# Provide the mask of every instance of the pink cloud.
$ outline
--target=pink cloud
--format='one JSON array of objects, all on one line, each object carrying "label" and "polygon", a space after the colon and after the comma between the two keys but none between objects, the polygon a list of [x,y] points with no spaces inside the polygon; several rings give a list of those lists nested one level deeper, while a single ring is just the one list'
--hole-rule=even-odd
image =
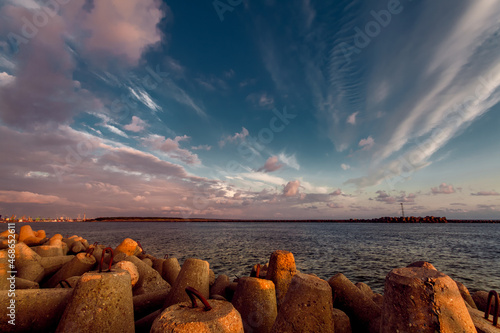
[{"label": "pink cloud", "polygon": [[124,126],[124,129],[134,132],[139,132],[145,129],[146,124],[143,120],[136,116],[132,116],[132,122],[129,124]]},{"label": "pink cloud", "polygon": [[153,147],[155,149],[162,152],[166,153],[169,157],[177,159],[187,164],[199,164],[201,163],[197,155],[192,153],[186,149],[180,148],[179,144],[181,141],[185,141],[189,139],[189,137],[185,135],[183,136],[178,136],[173,139],[167,138],[157,135],[151,135],[143,140],[143,143],[147,146]]},{"label": "pink cloud", "polygon": [[478,196],[499,196],[500,194],[500,193],[497,192],[493,190],[491,191],[480,191],[476,193],[471,193],[471,195]]},{"label": "pink cloud", "polygon": [[330,208],[336,209],[343,208],[345,207],[341,204],[331,202],[326,205]]},{"label": "pink cloud", "polygon": [[289,181],[285,186],[283,190],[283,195],[286,197],[290,197],[295,196],[299,193],[300,181],[296,180],[292,181]]},{"label": "pink cloud", "polygon": [[0,202],[9,203],[23,203],[46,204],[50,204],[55,203],[63,200],[57,196],[40,194],[26,191],[0,191]]},{"label": "pink cloud", "polygon": [[63,7],[62,15],[67,21],[68,27],[74,35],[84,39],[84,54],[93,57],[103,54],[121,58],[134,65],[138,62],[144,49],[149,45],[155,44],[161,40],[161,33],[156,27],[163,16],[160,2],[153,0],[121,0],[93,1],[91,6],[84,7],[86,0],[73,0]]},{"label": "pink cloud", "polygon": [[435,187],[431,188],[432,195],[433,194],[451,194],[456,192],[456,191],[453,185],[449,185],[445,183],[443,183],[438,186],[440,187]]},{"label": "pink cloud", "polygon": [[72,78],[75,66],[73,56],[69,54],[63,36],[65,29],[65,23],[62,17],[57,15],[49,19],[48,23],[44,26],[32,31],[31,39],[24,38],[22,33],[25,22],[22,18],[33,18],[33,12],[25,8],[6,5],[0,8],[0,16],[8,17],[0,23],[0,34],[16,33],[19,37],[16,58],[16,65],[15,77],[10,78],[9,84],[0,87],[0,117],[7,124],[24,128],[31,128],[41,125],[67,123],[77,112],[98,107],[98,102],[88,91],[79,88]]},{"label": "pink cloud", "polygon": [[329,195],[333,196],[337,196],[342,195],[342,192],[340,188],[336,190],[329,194]]},{"label": "pink cloud", "polygon": [[265,165],[258,169],[259,173],[260,171],[267,172],[272,172],[278,170],[284,166],[284,164],[279,163],[279,160],[277,156],[272,156],[268,158],[265,164]]}]

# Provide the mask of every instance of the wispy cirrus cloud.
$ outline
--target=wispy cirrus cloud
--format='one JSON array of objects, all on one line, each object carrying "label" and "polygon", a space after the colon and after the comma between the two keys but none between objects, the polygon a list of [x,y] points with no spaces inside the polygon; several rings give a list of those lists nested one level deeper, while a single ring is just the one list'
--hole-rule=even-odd
[{"label": "wispy cirrus cloud", "polygon": [[[411,35],[402,38],[401,29],[407,29],[403,22],[394,20],[384,31],[384,38],[373,39],[370,44],[371,52],[362,50],[359,55],[353,53],[353,62],[342,68],[338,67],[334,73],[349,71],[353,67],[362,70],[355,61],[369,55],[374,65],[373,80],[367,80],[367,95],[363,94],[358,87],[353,89],[373,103],[363,106],[359,112],[364,115],[376,115],[382,110],[387,115],[382,118],[373,117],[374,127],[381,130],[376,135],[378,145],[371,150],[373,160],[366,176],[351,179],[346,182],[363,187],[376,185],[387,179],[399,177],[410,169],[413,173],[431,164],[435,153],[500,101],[500,84],[499,45],[493,41],[500,30],[497,19],[500,9],[489,1],[468,2],[460,1],[460,5],[452,7],[453,15],[445,20],[435,20],[437,13],[450,10],[450,2],[420,5],[421,13],[412,26]],[[345,62],[344,53],[332,52],[332,63]],[[391,54],[398,54],[389,64],[382,62]],[[348,81],[337,75],[334,82],[339,85]],[[406,10],[399,15],[409,15],[410,4],[404,4]],[[330,129],[337,133],[343,133],[333,124]],[[358,103],[351,103],[351,108],[359,108]],[[334,102],[334,109],[340,108],[339,102]],[[383,87],[384,93],[379,93]]]}]

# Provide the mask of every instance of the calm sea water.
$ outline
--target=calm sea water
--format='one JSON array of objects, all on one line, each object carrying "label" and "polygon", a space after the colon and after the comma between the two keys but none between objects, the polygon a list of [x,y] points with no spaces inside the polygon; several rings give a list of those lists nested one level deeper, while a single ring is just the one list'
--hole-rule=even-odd
[{"label": "calm sea water", "polygon": [[378,292],[382,292],[385,277],[391,269],[405,266],[413,262],[423,260],[431,262],[437,269],[466,285],[471,291],[495,289],[500,292],[500,224],[377,224],[343,223],[197,223],[190,222],[170,223],[129,222],[104,222],[100,223],[31,223],[34,230],[45,229],[49,237],[58,232],[64,236],[76,234],[85,238],[91,243],[96,241],[114,248],[125,238],[129,237],[141,242],[146,252],[162,259],[165,254],[178,258],[181,264],[187,257],[207,260],[216,274],[226,274],[231,277],[248,275],[254,264],[267,262],[272,252],[278,249],[291,251],[294,255],[298,269],[305,273],[314,273],[325,280],[340,272],[354,282],[365,282]]}]

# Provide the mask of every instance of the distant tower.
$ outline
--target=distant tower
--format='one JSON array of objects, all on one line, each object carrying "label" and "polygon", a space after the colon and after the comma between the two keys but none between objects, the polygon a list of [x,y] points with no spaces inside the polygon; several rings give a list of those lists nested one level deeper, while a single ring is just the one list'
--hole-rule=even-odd
[{"label": "distant tower", "polygon": [[401,207],[402,215],[403,219],[405,217],[404,212],[404,210],[403,203],[400,203]]}]

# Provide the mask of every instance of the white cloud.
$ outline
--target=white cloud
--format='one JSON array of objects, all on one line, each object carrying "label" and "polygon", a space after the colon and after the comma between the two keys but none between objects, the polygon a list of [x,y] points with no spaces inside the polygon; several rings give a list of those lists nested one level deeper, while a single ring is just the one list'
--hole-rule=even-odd
[{"label": "white cloud", "polygon": [[245,178],[259,181],[264,182],[266,183],[280,186],[286,183],[286,180],[280,177],[274,176],[267,173],[258,173],[252,172],[254,173],[244,173],[240,174],[240,176]]},{"label": "white cloud", "polygon": [[280,153],[278,156],[279,160],[284,163],[288,166],[296,170],[300,170],[300,166],[297,161],[295,154],[289,155],[284,154],[286,153]]},{"label": "white cloud", "polygon": [[112,125],[106,124],[104,124],[102,125],[110,131],[114,133],[123,137],[128,138],[128,135],[121,130],[116,127]]},{"label": "white cloud", "polygon": [[374,139],[370,136],[365,139],[360,140],[359,144],[358,144],[361,148],[362,146],[362,150],[370,150],[374,144]]},{"label": "white cloud", "polygon": [[5,86],[3,85],[7,85],[10,83],[14,81],[15,77],[5,72],[0,72],[0,87]]},{"label": "white cloud", "polygon": [[140,102],[147,106],[150,110],[154,112],[161,111],[161,107],[153,101],[151,97],[144,89],[137,87],[135,89],[129,86],[129,90],[134,97]]},{"label": "white cloud", "polygon": [[359,113],[360,112],[355,112],[353,113],[348,117],[346,122],[350,124],[355,125],[356,123],[356,117]]},{"label": "white cloud", "polygon": [[343,170],[347,170],[350,169],[350,165],[342,163],[341,166],[341,167]]},{"label": "white cloud", "polygon": [[249,135],[249,131],[244,127],[242,127],[242,131],[240,133],[236,133],[232,136],[228,136],[224,138],[219,141],[219,146],[221,147],[225,146],[225,144],[229,142],[230,143],[240,142],[244,141],[247,136]]},{"label": "white cloud", "polygon": [[212,147],[213,146],[207,145],[199,145],[197,146],[192,146],[191,149],[196,150],[205,150],[210,151]]}]

